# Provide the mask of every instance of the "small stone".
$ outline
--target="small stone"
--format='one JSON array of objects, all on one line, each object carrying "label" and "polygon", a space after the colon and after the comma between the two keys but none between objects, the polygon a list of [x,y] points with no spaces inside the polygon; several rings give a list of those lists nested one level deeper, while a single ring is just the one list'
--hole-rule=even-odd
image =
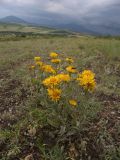
[{"label": "small stone", "polygon": [[110,113],[113,115],[115,115],[115,112],[113,111]]}]

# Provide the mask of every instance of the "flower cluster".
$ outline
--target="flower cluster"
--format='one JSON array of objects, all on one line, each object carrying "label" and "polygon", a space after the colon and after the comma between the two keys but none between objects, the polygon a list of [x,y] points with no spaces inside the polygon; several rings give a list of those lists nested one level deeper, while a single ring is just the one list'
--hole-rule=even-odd
[{"label": "flower cluster", "polygon": [[51,76],[49,77],[44,80],[43,83],[45,86],[51,86],[49,87],[54,86],[55,86],[61,83],[62,82],[66,82],[70,81],[70,77],[69,74],[57,74],[59,75]]},{"label": "flower cluster", "polygon": [[83,86],[84,89],[89,91],[93,91],[95,87],[96,84],[95,79],[95,74],[90,70],[84,70],[80,75],[79,73],[79,77],[77,79],[79,82],[80,86]]},{"label": "flower cluster", "polygon": [[[50,57],[48,63],[49,64],[46,64],[43,62],[41,57],[34,57],[35,64],[33,65],[31,65],[31,69],[35,71],[33,72],[42,76],[35,76],[41,78],[39,81],[39,82],[45,91],[46,91],[47,95],[52,101],[57,102],[60,100],[63,95],[64,95],[66,99],[68,96],[68,103],[74,107],[78,105],[78,103],[76,99],[76,97],[72,96],[72,93],[68,94],[71,96],[65,95],[64,94],[64,89],[66,92],[68,88],[69,90],[69,85],[71,85],[72,83],[73,87],[71,88],[74,88],[74,84],[78,85],[77,84],[76,82],[79,82],[80,89],[84,88],[83,89],[89,92],[93,91],[96,85],[95,78],[95,74],[90,70],[85,70],[82,72],[78,72],[73,59],[69,57],[63,57],[58,54],[58,53],[53,52],[48,56]],[[60,64],[58,65],[53,65],[55,64]],[[73,63],[72,64],[72,65],[69,64]]]}]

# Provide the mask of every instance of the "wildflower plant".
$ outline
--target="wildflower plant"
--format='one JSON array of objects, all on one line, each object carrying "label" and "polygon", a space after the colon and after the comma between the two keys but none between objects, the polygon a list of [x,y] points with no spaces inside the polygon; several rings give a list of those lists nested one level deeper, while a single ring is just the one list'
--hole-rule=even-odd
[{"label": "wildflower plant", "polygon": [[[69,83],[71,86],[71,82],[73,86],[77,81],[79,87],[83,88],[85,91],[90,92],[94,91],[96,85],[95,78],[95,74],[90,70],[85,70],[80,73],[78,73],[77,68],[73,65],[74,61],[73,58],[64,57],[66,58],[62,59],[64,58],[58,54],[54,52],[51,52],[49,56],[50,56],[49,64],[44,64],[46,63],[42,62],[42,58],[38,56],[36,57],[34,57],[35,64],[33,65],[31,65],[32,70],[34,70],[35,76],[34,78],[36,78],[44,89],[47,90],[48,96],[51,100],[56,102],[60,100],[64,92],[65,88],[65,87],[69,87]],[[70,100],[68,99],[69,104],[75,106],[77,106],[77,101],[72,99],[73,100]],[[61,63],[59,67],[60,68],[55,67],[54,63]],[[68,64],[72,63],[72,66]],[[72,75],[72,74],[74,74],[74,79]],[[69,94],[72,95],[72,93]],[[56,99],[55,97],[56,94]],[[75,97],[70,97],[73,98]],[[66,83],[68,84],[65,84]]]},{"label": "wildflower plant", "polygon": [[48,106],[55,109],[57,113],[57,114],[61,114],[64,121],[66,116],[67,118],[70,113],[72,117],[73,117],[75,125],[77,125],[77,122],[82,112],[80,114],[78,111],[79,107],[81,110],[81,104],[84,99],[86,95],[86,93],[91,96],[91,94],[94,90],[96,85],[95,76],[95,75],[91,70],[87,70],[79,71],[79,69],[75,64],[75,59],[62,56],[62,54],[57,54],[59,53],[52,52],[47,60],[40,57],[35,57],[34,60],[34,64],[31,65],[31,72],[33,73],[32,82],[34,90],[36,90],[40,98],[40,102],[44,107]]}]

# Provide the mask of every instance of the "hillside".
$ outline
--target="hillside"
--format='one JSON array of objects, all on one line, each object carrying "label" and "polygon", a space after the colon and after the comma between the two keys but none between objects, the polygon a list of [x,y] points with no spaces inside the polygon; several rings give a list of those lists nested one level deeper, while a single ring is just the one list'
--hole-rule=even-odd
[{"label": "hillside", "polygon": [[[64,36],[56,36],[38,37],[36,40],[34,36],[29,38],[25,36],[21,41],[21,37],[14,39],[7,39],[7,33],[4,37],[4,41],[0,39],[0,128],[0,160],[28,160],[32,159],[39,160],[68,160],[72,159],[77,160],[119,160],[120,154],[119,146],[120,102],[120,90],[119,86],[120,66],[120,39],[102,38],[90,36],[76,36],[72,37]],[[88,79],[89,85],[86,87],[91,87],[91,81],[93,84],[94,90],[87,90],[79,84],[78,77],[82,72],[87,70],[87,76],[91,75]],[[47,94],[54,86],[48,88],[42,84],[50,84],[54,82],[58,92],[51,97],[51,94]],[[52,52],[57,52],[57,61],[55,57],[52,60],[50,54]],[[50,76],[53,76],[53,81],[45,81],[48,83],[43,83],[43,81]],[[56,98],[57,95],[57,100],[55,101],[51,98]],[[52,53],[52,56],[56,56],[56,54]]]},{"label": "hillside", "polygon": [[54,31],[54,29],[43,27],[36,27],[28,25],[18,24],[13,24],[5,23],[1,23],[0,26],[0,30],[1,32],[4,31],[2,32],[7,31],[11,32],[9,31],[20,32],[26,32],[41,33],[49,33],[50,31]]},{"label": "hillside", "polygon": [[69,36],[76,35],[78,34],[71,31],[62,29],[58,29],[47,27],[39,26],[35,26],[28,24],[30,25],[26,24],[17,24],[13,23],[15,24],[10,23],[12,24],[8,23],[0,23],[0,35],[3,35],[3,39],[5,34],[7,36],[9,35],[11,38],[15,36],[32,36],[32,35],[36,36],[40,36],[44,35],[42,36],[46,35],[45,36],[49,35],[58,36],[56,35],[61,36],[59,35],[64,36]]}]

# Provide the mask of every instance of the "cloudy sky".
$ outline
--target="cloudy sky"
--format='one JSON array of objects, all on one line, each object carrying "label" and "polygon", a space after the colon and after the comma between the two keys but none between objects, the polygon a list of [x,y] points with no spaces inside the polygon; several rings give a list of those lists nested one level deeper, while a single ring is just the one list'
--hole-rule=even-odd
[{"label": "cloudy sky", "polygon": [[92,24],[107,23],[107,22],[120,24],[120,0],[0,0],[0,18],[10,15],[12,15],[17,16],[31,22],[42,23],[50,23],[54,22],[61,23],[75,22],[79,23],[84,22],[88,22]]}]

